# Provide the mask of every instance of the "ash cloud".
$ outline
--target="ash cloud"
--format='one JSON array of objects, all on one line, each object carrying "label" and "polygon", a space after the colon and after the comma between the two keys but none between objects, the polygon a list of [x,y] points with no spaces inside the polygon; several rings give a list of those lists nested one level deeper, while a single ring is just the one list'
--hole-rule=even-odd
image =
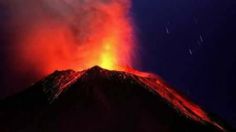
[{"label": "ash cloud", "polygon": [[[128,65],[132,65],[132,60],[134,48],[132,44],[133,38],[132,25],[131,20],[128,15],[130,4],[130,0],[47,0],[39,0],[35,1],[29,0],[11,0],[7,1],[0,1],[0,25],[1,55],[2,65],[0,82],[5,86],[1,88],[0,96],[2,97],[20,91],[32,83],[55,70],[71,69],[80,70],[93,64],[94,62],[87,61],[98,56],[97,50],[101,49],[101,45],[97,42],[104,41],[100,38],[109,34],[115,34],[122,37],[117,38],[119,44],[115,46],[121,51],[123,55],[120,60],[121,64]],[[114,33],[107,28],[108,24],[112,27],[116,27]],[[123,28],[123,31],[118,31],[117,28]],[[133,50],[131,54],[131,49]]]}]

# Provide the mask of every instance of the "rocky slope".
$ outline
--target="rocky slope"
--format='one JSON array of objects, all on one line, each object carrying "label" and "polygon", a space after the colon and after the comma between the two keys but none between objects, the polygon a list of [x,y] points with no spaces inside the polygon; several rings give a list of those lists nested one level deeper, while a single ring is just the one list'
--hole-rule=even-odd
[{"label": "rocky slope", "polygon": [[0,102],[0,130],[4,132],[13,132],[17,131],[24,132],[33,131],[40,132],[44,131],[61,132],[78,132],[155,132],[196,132],[203,131],[210,132],[231,131],[230,128],[217,118],[211,116],[195,104],[190,101],[185,97],[168,85],[157,76],[132,70],[127,70],[126,72],[118,71],[111,71],[95,66],[93,68],[79,72],[71,70],[63,71],[56,71],[50,75],[33,85],[27,90],[14,96],[7,98]]}]

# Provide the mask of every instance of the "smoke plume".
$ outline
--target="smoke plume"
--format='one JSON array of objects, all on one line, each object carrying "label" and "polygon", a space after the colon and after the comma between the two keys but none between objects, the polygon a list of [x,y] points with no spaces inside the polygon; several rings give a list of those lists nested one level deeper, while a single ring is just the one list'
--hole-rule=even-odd
[{"label": "smoke plume", "polygon": [[26,79],[22,82],[28,83],[30,79],[33,83],[33,81],[56,70],[72,69],[77,70],[82,70],[97,65],[101,66],[108,69],[117,69],[117,66],[132,66],[135,49],[133,42],[134,38],[133,34],[132,21],[129,15],[129,10],[131,5],[130,0],[39,0],[35,1],[29,0],[10,0],[8,1],[0,1],[1,9],[5,11],[7,17],[4,17],[4,34],[8,33],[10,37],[4,45],[7,52],[3,55],[6,58],[8,70],[18,77],[14,78],[19,80]]}]

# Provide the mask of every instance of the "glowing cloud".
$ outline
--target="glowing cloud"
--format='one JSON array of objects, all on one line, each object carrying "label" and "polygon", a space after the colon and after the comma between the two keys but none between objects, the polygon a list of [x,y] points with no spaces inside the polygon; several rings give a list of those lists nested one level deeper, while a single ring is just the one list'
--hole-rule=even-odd
[{"label": "glowing cloud", "polygon": [[133,57],[135,49],[133,42],[133,34],[132,21],[129,16],[130,2],[129,0],[71,0],[42,0],[37,3],[31,4],[32,9],[35,6],[33,13],[25,14],[26,11],[18,15],[22,19],[30,18],[25,27],[23,27],[24,32],[22,35],[18,35],[16,50],[15,59],[20,60],[14,62],[21,63],[22,67],[29,65],[35,68],[44,74],[47,74],[55,70],[61,70],[70,68],[76,70],[80,70],[92,67],[92,66],[97,65],[112,70],[117,70],[121,66],[132,66],[133,62],[132,56]]}]

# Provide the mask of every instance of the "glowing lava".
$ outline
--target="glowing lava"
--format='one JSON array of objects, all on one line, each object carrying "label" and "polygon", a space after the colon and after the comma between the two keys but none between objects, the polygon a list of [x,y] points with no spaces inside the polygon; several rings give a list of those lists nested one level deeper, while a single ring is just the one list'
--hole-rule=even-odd
[{"label": "glowing lava", "polygon": [[[95,65],[97,65],[110,70],[119,70],[119,66],[132,66],[133,63],[132,58],[135,51],[132,23],[132,21],[129,16],[130,0],[110,0],[106,1],[102,0],[95,1],[89,0],[82,2],[73,0],[69,1],[59,0],[55,0],[48,2],[46,7],[53,11],[53,13],[47,11],[42,13],[42,14],[46,13],[50,15],[42,15],[42,18],[34,18],[39,20],[30,24],[28,28],[19,40],[20,43],[16,50],[18,53],[16,57],[20,61],[15,61],[22,64],[17,64],[22,70],[29,70],[26,68],[32,68],[37,69],[39,73],[48,74],[55,70],[62,70],[70,68],[70,69],[79,70],[87,69]],[[55,17],[51,17],[50,13],[54,15]]]}]

